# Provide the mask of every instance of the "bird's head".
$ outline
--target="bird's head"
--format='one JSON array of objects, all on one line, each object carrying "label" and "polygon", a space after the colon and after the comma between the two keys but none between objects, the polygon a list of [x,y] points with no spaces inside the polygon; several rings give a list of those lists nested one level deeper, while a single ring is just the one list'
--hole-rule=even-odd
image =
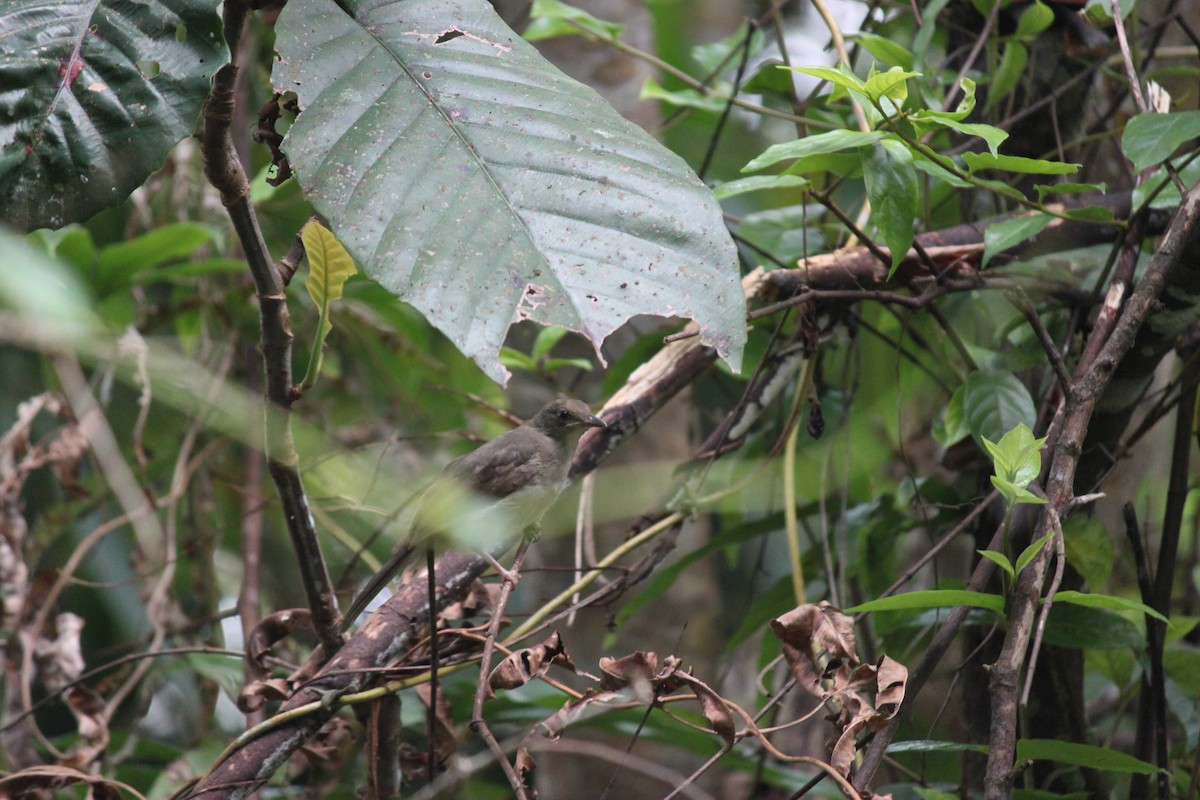
[{"label": "bird's head", "polygon": [[605,428],[605,423],[591,412],[587,405],[580,400],[560,398],[553,400],[543,407],[529,424],[556,440],[563,440],[573,435],[580,434],[590,427]]}]

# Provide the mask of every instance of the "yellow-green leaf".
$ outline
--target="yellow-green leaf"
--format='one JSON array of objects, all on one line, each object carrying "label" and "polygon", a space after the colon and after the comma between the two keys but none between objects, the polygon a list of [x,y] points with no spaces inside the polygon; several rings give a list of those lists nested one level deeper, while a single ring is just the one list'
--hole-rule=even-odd
[{"label": "yellow-green leaf", "polygon": [[309,273],[305,282],[306,288],[319,310],[322,321],[322,336],[328,334],[332,327],[328,311],[331,302],[341,298],[345,282],[357,272],[353,259],[331,231],[315,220],[306,224],[300,233],[309,263]]}]

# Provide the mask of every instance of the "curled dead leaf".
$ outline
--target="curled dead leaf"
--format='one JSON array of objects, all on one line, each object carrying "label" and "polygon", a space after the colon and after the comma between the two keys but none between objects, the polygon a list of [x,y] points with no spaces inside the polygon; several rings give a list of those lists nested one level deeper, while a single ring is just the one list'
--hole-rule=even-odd
[{"label": "curled dead leaf", "polygon": [[290,686],[288,680],[281,678],[269,678],[250,682],[240,693],[236,701],[236,705],[241,712],[247,714],[260,710],[267,701],[281,701],[290,696]]},{"label": "curled dead leaf", "polygon": [[512,652],[495,667],[489,675],[485,695],[486,700],[493,698],[498,690],[508,690],[522,686],[535,678],[540,677],[548,671],[551,665],[556,664],[574,672],[575,666],[563,643],[559,633],[555,631],[547,639],[535,646]]},{"label": "curled dead leaf", "polygon": [[828,718],[835,724],[830,765],[842,775],[849,775],[861,734],[882,729],[897,713],[904,698],[908,674],[906,667],[885,655],[875,664],[860,663],[856,653],[852,619],[827,603],[822,602],[799,607],[771,622],[772,629],[783,642],[782,651],[793,676],[804,691],[823,700],[831,712]]},{"label": "curled dead leaf", "polygon": [[311,615],[307,609],[294,608],[279,611],[264,617],[251,631],[246,641],[246,655],[252,674],[256,677],[265,677],[269,671],[265,660],[271,649],[276,643],[288,637],[298,628],[312,631]]}]

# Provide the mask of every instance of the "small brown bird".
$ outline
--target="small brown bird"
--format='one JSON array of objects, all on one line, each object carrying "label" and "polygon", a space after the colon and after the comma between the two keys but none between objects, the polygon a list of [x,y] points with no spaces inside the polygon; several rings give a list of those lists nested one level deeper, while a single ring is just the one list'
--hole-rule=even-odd
[{"label": "small brown bird", "polygon": [[[448,464],[444,473],[450,480],[442,482],[470,492],[482,500],[490,501],[490,509],[504,509],[511,530],[522,530],[537,523],[565,486],[571,459],[579,438],[588,428],[606,426],[582,401],[571,399],[555,399],[544,406],[532,419]],[[343,631],[353,623],[371,601],[403,566],[416,550],[438,527],[427,518],[437,515],[427,506],[454,503],[445,496],[430,499],[436,492],[432,490],[423,500],[412,529],[351,603],[343,620]]]}]

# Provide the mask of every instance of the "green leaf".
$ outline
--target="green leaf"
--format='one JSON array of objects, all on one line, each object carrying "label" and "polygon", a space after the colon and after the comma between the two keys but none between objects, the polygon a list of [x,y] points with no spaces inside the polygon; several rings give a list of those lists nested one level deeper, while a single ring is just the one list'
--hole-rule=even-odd
[{"label": "green leaf", "polygon": [[1051,531],[1026,547],[1017,560],[1015,568],[1017,574],[1020,574],[1037,556],[1041,551],[1054,536],[1055,532]]},{"label": "green leaf", "polygon": [[874,57],[887,66],[911,70],[916,62],[914,55],[902,45],[892,39],[869,32],[865,31],[849,35],[845,38],[858,42]]},{"label": "green leaf", "polygon": [[505,346],[501,348],[498,358],[501,364],[506,368],[528,373],[537,373],[537,362],[528,355],[512,348]]},{"label": "green leaf", "polygon": [[[1088,0],[1081,14],[1090,25],[1100,28],[1110,28],[1113,22],[1111,0]],[[1120,10],[1120,15],[1122,19],[1126,18],[1132,11],[1136,4],[1137,0],[1119,0],[1118,6]]]},{"label": "green leaf", "polygon": [[1103,523],[1095,517],[1079,514],[1072,514],[1064,524],[1063,531],[1067,561],[1081,573],[1090,589],[1098,591],[1105,587],[1113,573],[1114,561],[1114,547],[1109,534]]},{"label": "green leaf", "polygon": [[995,155],[988,153],[973,153],[969,152],[962,155],[971,173],[985,169],[1002,170],[1022,174],[1042,174],[1057,175],[1072,174],[1078,171],[1080,164],[1058,162],[1017,156]]},{"label": "green leaf", "polygon": [[569,332],[565,327],[549,326],[540,330],[531,349],[531,356],[535,362],[540,361],[548,356],[553,349]]},{"label": "green leaf", "polygon": [[1032,422],[1036,417],[1036,411],[1028,391],[1022,383],[1011,373],[1003,371],[985,371],[972,372],[965,380],[963,404],[967,423],[973,435],[998,442],[1005,433],[1020,424]]},{"label": "green leaf", "polygon": [[323,335],[328,333],[332,326],[329,317],[330,303],[342,297],[345,282],[357,272],[354,262],[347,251],[330,231],[318,222],[310,220],[300,232],[309,264],[309,271],[305,283],[306,289],[321,313]]},{"label": "green leaf", "polygon": [[931,788],[926,787],[914,786],[912,791],[922,800],[958,800],[959,794],[946,792]]},{"label": "green leaf", "polygon": [[842,68],[834,68],[815,66],[800,67],[784,66],[782,68],[806,74],[828,82],[844,89],[866,93],[864,81]]},{"label": "green leaf", "polygon": [[132,239],[107,246],[99,252],[95,267],[95,287],[100,296],[127,289],[137,276],[144,275],[150,270],[185,259],[218,238],[216,228],[197,223],[170,223],[151,230]]},{"label": "green leaf", "polygon": [[1091,608],[1132,611],[1149,616],[1169,624],[1169,619],[1158,611],[1138,601],[1123,597],[1093,593],[1083,593],[1072,590],[1064,590],[1055,594],[1054,603],[1062,602]]},{"label": "green leaf", "polygon": [[886,751],[889,755],[899,753],[907,753],[911,752],[922,753],[951,752],[973,752],[986,754],[989,750],[987,745],[933,740],[910,740],[890,743]]},{"label": "green leaf", "polygon": [[1015,578],[1016,572],[1010,560],[1001,552],[985,549],[976,550],[980,555],[996,564],[1008,574],[1010,578]]},{"label": "green leaf", "polygon": [[1035,438],[1028,426],[1022,422],[1017,424],[1004,435],[997,444],[984,438],[984,445],[993,459],[997,474],[1019,486],[1026,486],[1040,474],[1041,468],[1040,448],[1046,443],[1046,438]]},{"label": "green leaf", "polygon": [[702,339],[738,369],[745,338],[745,302],[740,283],[737,254],[716,199],[683,161],[614,111],[591,90],[559,73],[530,45],[507,28],[485,0],[291,0],[279,15],[273,83],[282,91],[296,91],[302,110],[283,143],[306,195],[370,277],[425,315],[492,379],[503,382],[508,373],[496,358],[510,324],[525,319],[578,331],[596,345],[635,314],[688,317],[699,323]]},{"label": "green leaf", "polygon": [[963,92],[963,96],[956,108],[949,116],[958,121],[966,118],[974,108],[976,104],[976,93],[977,83],[972,79],[964,76],[960,81],[960,87]]},{"label": "green leaf", "polygon": [[1000,61],[990,79],[987,100],[984,107],[989,110],[994,109],[1010,95],[1018,85],[1025,73],[1028,60],[1028,50],[1020,41],[1010,41],[1004,45]]},{"label": "green leaf", "polygon": [[793,77],[779,67],[783,66],[782,62],[777,59],[765,59],[742,85],[742,90],[747,93],[756,94],[775,95],[779,97],[789,97],[793,87]]},{"label": "green leaf", "polygon": [[1145,639],[1139,628],[1125,618],[1108,610],[1081,606],[1075,604],[1055,602],[1050,611],[1045,630],[1045,639],[1047,643],[1062,647],[1093,650],[1125,650],[1142,651],[1145,646]]},{"label": "green leaf", "polygon": [[872,612],[956,607],[965,606],[987,609],[1003,615],[1004,611],[1004,599],[998,595],[964,590],[924,590],[897,595],[870,601],[845,610],[848,613]]},{"label": "green leaf", "polygon": [[797,175],[785,174],[775,175],[751,176],[722,184],[714,187],[713,191],[718,199],[724,199],[755,191],[782,189],[802,190],[810,187],[810,182],[806,179]]},{"label": "green leaf", "polygon": [[984,232],[984,253],[981,266],[985,268],[993,256],[1018,245],[1035,236],[1050,224],[1054,218],[1042,212],[1034,212],[1015,217],[1011,219],[989,225]]},{"label": "green leaf", "polygon": [[591,361],[585,358],[552,358],[546,360],[543,365],[542,371],[547,374],[551,374],[559,369],[570,367],[579,369],[586,372],[593,370],[593,365]]},{"label": "green leaf", "polygon": [[1069,194],[1102,193],[1107,191],[1106,183],[1059,183],[1057,184],[1039,184],[1034,187],[1037,193],[1039,202],[1044,202],[1048,196],[1055,194]]},{"label": "green leaf", "polygon": [[332,329],[331,314],[331,304],[342,297],[344,285],[348,279],[357,273],[357,269],[348,252],[330,231],[317,221],[311,220],[301,229],[301,236],[309,266],[309,271],[304,285],[319,310],[319,323],[306,374],[301,383],[301,389],[307,389],[314,385],[320,370],[325,338]]},{"label": "green leaf", "polygon": [[[228,57],[215,4],[207,0],[146,0],[134,4],[121,0],[51,0],[35,3],[5,3],[0,19],[4,55],[0,62],[0,98],[0,197],[4,198],[4,222],[23,230],[61,225],[89,218],[100,210],[125,200],[163,161],[178,141],[192,134],[203,100],[208,96],[211,76]],[[146,76],[137,64],[156,62],[157,75]]]},{"label": "green leaf", "polygon": [[1059,740],[1021,739],[1016,742],[1016,757],[1018,761],[1052,761],[1110,772],[1148,774],[1157,773],[1157,768],[1153,765],[1141,760],[1108,748]]},{"label": "green leaf", "polygon": [[1027,489],[1000,476],[994,475],[989,478],[992,484],[1006,499],[1010,505],[1029,504],[1045,504],[1046,500],[1035,495]]},{"label": "green leaf", "polygon": [[623,34],[624,26],[620,24],[601,20],[583,10],[557,0],[534,0],[530,14],[530,22],[523,34],[527,41],[535,41],[562,36],[589,33],[604,39],[617,39]]},{"label": "green leaf", "polygon": [[639,94],[639,99],[646,100],[658,100],[680,108],[692,108],[717,113],[722,112],[729,101],[689,88],[683,88],[672,90],[666,89],[652,77],[647,77]]},{"label": "green leaf", "polygon": [[914,226],[917,213],[918,193],[917,179],[911,152],[903,143],[890,139],[884,139],[859,150],[867,192],[872,206],[871,218],[891,252],[892,260],[889,278],[907,254],[914,238]]},{"label": "green leaf", "polygon": [[935,423],[933,433],[938,442],[943,446],[947,448],[970,435],[971,431],[966,421],[963,405],[964,388],[960,385],[951,397],[944,410]]},{"label": "green leaf", "polygon": [[774,145],[752,160],[741,170],[745,172],[755,171],[783,161],[856,149],[873,144],[884,138],[885,134],[879,131],[866,132],[838,129],[779,144]]},{"label": "green leaf", "polygon": [[1111,208],[1100,206],[1088,206],[1080,208],[1070,209],[1066,211],[1066,215],[1071,219],[1075,220],[1097,222],[1111,222],[1115,220],[1115,216]]},{"label": "green leaf", "polygon": [[1144,113],[1136,115],[1126,124],[1121,141],[1122,150],[1133,165],[1135,173],[1167,160],[1181,144],[1200,136],[1200,110],[1164,113]]},{"label": "green leaf", "polygon": [[1008,133],[994,126],[981,123],[966,123],[960,122],[940,112],[921,112],[911,117],[912,121],[921,128],[927,129],[932,126],[944,127],[969,136],[973,136],[983,139],[990,152],[994,155],[998,152],[998,148],[1008,137]]},{"label": "green leaf", "polygon": [[[743,22],[734,32],[719,41],[695,45],[691,50],[691,60],[706,74],[716,74],[733,65],[738,64],[747,48],[747,36],[748,22]],[[753,59],[762,49],[765,37],[761,28],[756,27],[750,37],[747,59]]]},{"label": "green leaf", "polygon": [[864,91],[866,95],[877,102],[886,97],[893,100],[901,102],[907,97],[907,87],[906,83],[909,78],[918,77],[920,73],[903,70],[899,67],[894,67],[885,72],[872,74],[865,83]]},{"label": "green leaf", "polygon": [[1054,12],[1039,0],[1028,7],[1022,12],[1019,18],[1015,34],[1018,38],[1027,39],[1034,38],[1050,27],[1054,20]]}]

